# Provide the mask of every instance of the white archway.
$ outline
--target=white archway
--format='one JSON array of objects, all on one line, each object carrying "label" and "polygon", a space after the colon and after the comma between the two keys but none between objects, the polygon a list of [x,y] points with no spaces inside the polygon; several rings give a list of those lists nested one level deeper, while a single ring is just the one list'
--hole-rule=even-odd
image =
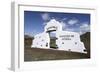
[{"label": "white archway", "polygon": [[45,48],[51,48],[50,32],[55,31],[55,36],[57,39],[55,41],[56,46],[58,49],[59,50],[74,51],[75,52],[88,53],[84,51],[85,49],[83,42],[81,42],[80,37],[80,35],[79,34],[75,32],[65,31],[62,30],[62,24],[58,21],[54,20],[56,19],[51,19],[53,20],[50,20],[44,28],[44,32],[40,34],[38,34],[36,35],[34,40],[33,41],[32,47]]},{"label": "white archway", "polygon": [[44,28],[45,32],[54,31],[62,31],[62,26],[60,22],[59,22],[54,19],[50,20]]}]

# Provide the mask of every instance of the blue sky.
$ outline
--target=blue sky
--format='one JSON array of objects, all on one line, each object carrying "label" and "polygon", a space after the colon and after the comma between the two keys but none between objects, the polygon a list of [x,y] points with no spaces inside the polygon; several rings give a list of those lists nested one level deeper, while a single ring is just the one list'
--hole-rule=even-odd
[{"label": "blue sky", "polygon": [[63,30],[77,32],[81,34],[83,34],[87,32],[90,32],[90,14],[76,13],[65,13],[51,12],[43,12],[29,11],[24,11],[24,32],[25,34],[33,36],[44,31],[44,27],[48,21],[49,22],[51,19],[55,19],[60,22],[61,22],[62,26],[63,26]]}]

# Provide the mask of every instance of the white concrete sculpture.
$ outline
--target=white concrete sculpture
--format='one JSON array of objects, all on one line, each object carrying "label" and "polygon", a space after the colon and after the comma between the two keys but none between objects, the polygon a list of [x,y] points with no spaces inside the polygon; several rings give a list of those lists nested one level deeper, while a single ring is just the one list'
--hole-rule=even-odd
[{"label": "white concrete sculpture", "polygon": [[49,48],[50,47],[49,44],[50,41],[49,34],[44,32],[36,35],[35,35],[34,39],[32,43],[32,46],[30,47],[43,48]]},{"label": "white concrete sculpture", "polygon": [[[55,31],[56,36],[57,40],[56,38],[56,43],[55,43],[57,47],[57,50],[60,50],[71,51],[75,52],[88,53],[83,50],[86,50],[84,45],[82,41],[81,43],[80,36],[79,34],[75,32],[63,31],[62,28],[62,24],[54,19],[51,20],[50,20],[44,28],[44,32],[39,34],[35,35],[34,39],[32,43],[32,46],[30,47],[35,47],[39,48],[50,49],[50,37],[49,32]],[[53,49],[52,47],[51,49]]]}]

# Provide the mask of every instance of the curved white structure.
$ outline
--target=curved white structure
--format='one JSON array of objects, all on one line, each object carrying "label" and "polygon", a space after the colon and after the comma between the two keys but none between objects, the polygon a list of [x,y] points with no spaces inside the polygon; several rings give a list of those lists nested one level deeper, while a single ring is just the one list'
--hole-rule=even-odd
[{"label": "curved white structure", "polygon": [[50,41],[49,34],[44,32],[36,35],[35,35],[34,39],[32,43],[32,46],[30,47],[43,48],[49,48],[50,47],[49,44]]},{"label": "curved white structure", "polygon": [[35,35],[34,39],[32,43],[32,46],[30,47],[44,48],[48,49],[49,48],[50,50],[50,39],[49,32],[55,31],[56,37],[57,39],[56,40],[57,50],[63,50],[77,52],[86,53],[88,53],[84,51],[85,49],[83,42],[81,42],[80,37],[80,35],[79,34],[75,32],[63,31],[62,28],[62,24],[54,19],[53,19],[51,20],[50,20],[44,28],[44,32],[39,34]]}]

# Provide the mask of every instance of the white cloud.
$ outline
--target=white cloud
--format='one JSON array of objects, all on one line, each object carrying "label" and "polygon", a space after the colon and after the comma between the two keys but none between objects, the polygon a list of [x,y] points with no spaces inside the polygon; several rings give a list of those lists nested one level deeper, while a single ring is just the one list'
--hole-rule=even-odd
[{"label": "white cloud", "polygon": [[81,35],[85,33],[86,32],[79,31],[81,32],[77,32]]},{"label": "white cloud", "polygon": [[88,31],[86,32],[90,31],[90,25],[89,25],[85,23],[84,25],[83,23],[81,27],[80,25],[80,30],[84,31]]},{"label": "white cloud", "polygon": [[76,30],[73,28],[67,28],[64,30],[74,32]]},{"label": "white cloud", "polygon": [[65,29],[66,27],[66,23],[62,21],[60,23],[62,24],[62,28]]},{"label": "white cloud", "polygon": [[70,19],[68,22],[69,25],[73,25],[77,23],[79,21],[76,19]]},{"label": "white cloud", "polygon": [[87,23],[83,23],[80,27],[80,33],[79,31],[80,35],[90,31],[90,25]]},{"label": "white cloud", "polygon": [[33,32],[25,32],[25,35],[32,36],[34,35]]},{"label": "white cloud", "polygon": [[45,13],[41,15],[43,20],[46,21],[50,19],[50,15],[47,13]]},{"label": "white cloud", "polygon": [[44,22],[43,25],[46,25],[47,23],[48,22]]},{"label": "white cloud", "polygon": [[[81,35],[87,32],[90,32],[90,25],[87,23],[81,23],[81,26],[79,26],[76,28],[72,27],[72,28],[67,27],[67,24],[65,30],[68,31],[76,32],[80,34]],[[68,26],[69,26],[69,25],[68,24]]]},{"label": "white cloud", "polygon": [[61,19],[64,21],[68,19],[66,18]]}]

